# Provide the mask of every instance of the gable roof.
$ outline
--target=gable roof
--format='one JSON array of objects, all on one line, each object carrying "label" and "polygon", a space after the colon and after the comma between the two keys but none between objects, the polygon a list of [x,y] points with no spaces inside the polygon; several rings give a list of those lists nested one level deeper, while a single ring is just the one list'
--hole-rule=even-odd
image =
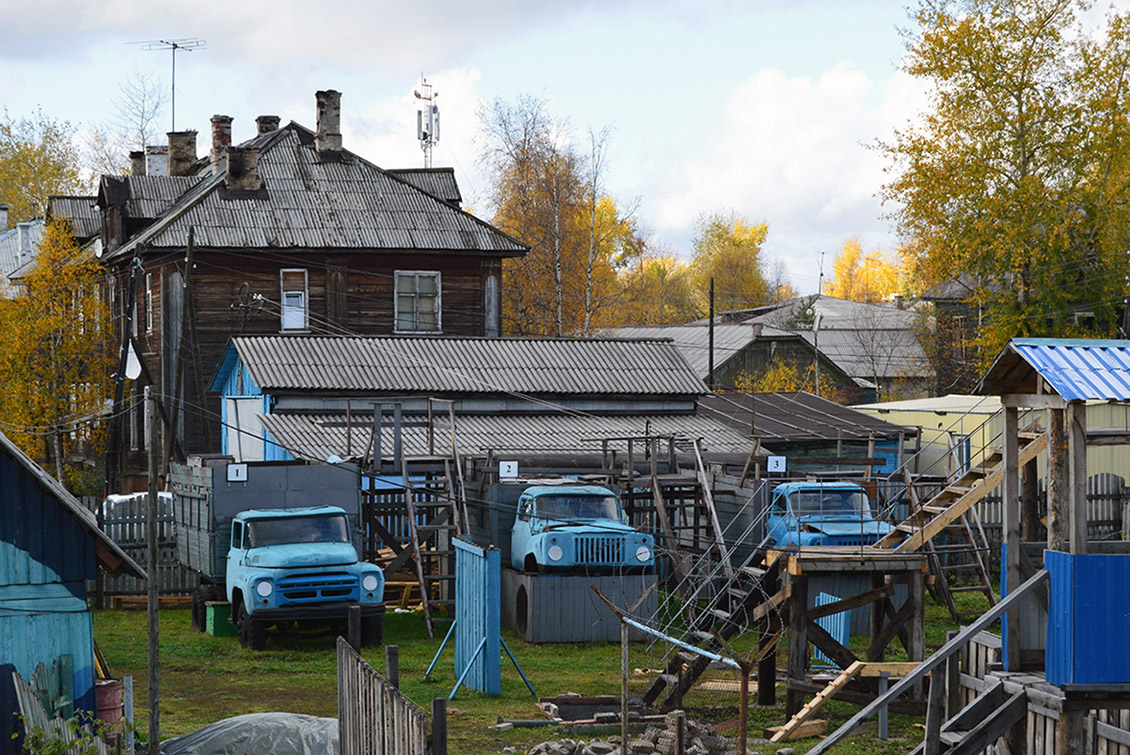
[{"label": "gable roof", "polygon": [[71,232],[79,242],[83,243],[101,233],[101,215],[97,208],[97,197],[91,196],[50,196],[48,200],[47,219],[64,219],[69,221]]},{"label": "gable roof", "polygon": [[[698,376],[705,380],[709,373],[710,356],[709,351],[710,328],[705,323],[669,326],[633,326],[608,329],[607,333],[617,338],[648,338],[671,339]],[[760,328],[744,324],[715,324],[714,335],[715,369],[759,338],[800,338],[799,334],[771,327]]]},{"label": "gable roof", "polygon": [[124,550],[99,528],[95,514],[87,509],[55,479],[48,474],[11,441],[4,433],[0,431],[0,452],[5,453],[15,461],[47,493],[59,502],[96,540],[96,554],[99,564],[109,573],[115,576],[126,572],[143,580],[146,576],[145,572]]},{"label": "gable roof", "polygon": [[411,184],[417,188],[450,203],[457,205],[463,200],[455,178],[453,168],[436,168],[388,169],[389,173]]},{"label": "gable roof", "polygon": [[[0,292],[13,290],[10,283],[15,279],[13,273],[31,262],[37,253],[39,244],[45,232],[45,225],[43,219],[34,220],[20,223],[14,228],[5,232],[0,232]],[[28,254],[27,258],[21,258],[21,241],[20,232],[23,228],[28,246]]]},{"label": "gable roof", "polygon": [[978,385],[977,392],[995,394],[1047,392],[1045,385],[1065,400],[1099,400],[1130,401],[1130,340],[1025,338],[1011,340],[998,356]]},{"label": "gable roof", "polygon": [[399,393],[473,393],[482,394],[523,393],[547,395],[589,394],[691,396],[702,394],[707,390],[672,343],[654,340],[418,337],[350,337],[310,335],[234,336],[210,390],[220,392],[239,359],[248,370],[256,386],[265,391],[291,390],[296,391]]},{"label": "gable roof", "polygon": [[108,255],[107,260],[132,255],[138,245],[154,250],[183,248],[189,227],[193,227],[196,248],[263,250],[294,249],[361,250],[405,250],[435,252],[485,252],[505,256],[521,256],[529,247],[485,222],[420,189],[394,172],[386,171],[348,151],[320,154],[315,148],[313,132],[293,122],[281,129],[259,136],[240,146],[259,147],[258,168],[263,187],[260,192],[228,194],[224,186],[226,170],[213,174],[203,161],[198,169],[205,173],[190,177],[191,184],[150,226]]}]

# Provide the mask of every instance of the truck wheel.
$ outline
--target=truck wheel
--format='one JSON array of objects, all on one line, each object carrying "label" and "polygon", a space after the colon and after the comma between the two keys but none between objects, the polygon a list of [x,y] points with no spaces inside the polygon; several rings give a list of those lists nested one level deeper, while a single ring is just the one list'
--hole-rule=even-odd
[{"label": "truck wheel", "polygon": [[240,601],[238,607],[238,618],[237,623],[238,637],[241,644],[254,651],[260,651],[265,648],[266,640],[266,625],[262,622],[253,618],[248,614],[244,602]]},{"label": "truck wheel", "polygon": [[362,647],[374,647],[382,645],[383,633],[382,617],[380,615],[362,619],[361,630],[361,643]]}]

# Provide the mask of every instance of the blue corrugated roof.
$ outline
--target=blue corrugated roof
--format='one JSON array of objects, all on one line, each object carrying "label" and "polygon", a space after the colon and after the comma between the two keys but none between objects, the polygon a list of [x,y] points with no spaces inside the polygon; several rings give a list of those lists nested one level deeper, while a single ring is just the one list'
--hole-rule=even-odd
[{"label": "blue corrugated roof", "polygon": [[1130,340],[1026,338],[1012,340],[1011,346],[1064,400],[1107,400],[1130,401]]}]

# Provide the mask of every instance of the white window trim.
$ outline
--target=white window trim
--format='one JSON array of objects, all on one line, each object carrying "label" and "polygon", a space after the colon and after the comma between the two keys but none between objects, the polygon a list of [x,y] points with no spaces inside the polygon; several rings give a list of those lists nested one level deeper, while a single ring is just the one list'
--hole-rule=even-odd
[{"label": "white window trim", "polygon": [[[394,314],[393,323],[394,333],[401,334],[442,334],[443,330],[442,315],[442,276],[440,271],[432,270],[394,270],[394,287],[393,304]],[[436,326],[435,330],[411,329],[400,329],[398,325],[400,320],[399,314],[400,280],[401,275],[426,276],[433,276],[436,281]]]},{"label": "white window trim", "polygon": [[146,276],[146,333],[152,333],[154,324],[153,311],[153,274],[147,271]]},{"label": "white window trim", "polygon": [[[280,291],[280,331],[287,332],[309,332],[310,316],[309,285],[307,269],[294,268],[280,269],[279,277]],[[303,299],[302,314],[302,326],[298,328],[288,328],[284,326],[286,309],[285,296],[289,291],[294,293],[295,289],[285,289],[285,280],[287,273],[292,274],[301,273],[303,281],[302,292]]]}]

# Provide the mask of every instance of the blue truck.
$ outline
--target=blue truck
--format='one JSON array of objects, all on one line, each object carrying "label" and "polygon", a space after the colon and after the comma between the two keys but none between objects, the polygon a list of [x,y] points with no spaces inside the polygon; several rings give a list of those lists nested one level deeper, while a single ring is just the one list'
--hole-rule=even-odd
[{"label": "blue truck", "polygon": [[856,483],[789,482],[777,486],[773,493],[766,525],[768,536],[777,546],[846,545],[870,545],[890,532],[893,525],[874,518],[866,491]]},{"label": "blue truck", "polygon": [[530,485],[519,496],[516,520],[511,531],[511,565],[516,570],[531,573],[590,573],[649,572],[654,569],[654,538],[633,528],[627,523],[618,496],[607,488],[594,485],[566,484],[550,485]]},{"label": "blue truck", "polygon": [[242,644],[256,651],[264,648],[271,627],[281,633],[299,629],[345,633],[351,606],[360,606],[362,644],[381,644],[385,576],[379,566],[358,559],[361,533],[357,528],[360,497],[357,470],[337,465],[231,464],[222,459],[187,465],[173,464],[170,471],[173,511],[177,529],[178,560],[199,574],[200,584],[193,596],[192,621],[197,630],[205,629],[208,604],[228,602],[231,621]]}]

